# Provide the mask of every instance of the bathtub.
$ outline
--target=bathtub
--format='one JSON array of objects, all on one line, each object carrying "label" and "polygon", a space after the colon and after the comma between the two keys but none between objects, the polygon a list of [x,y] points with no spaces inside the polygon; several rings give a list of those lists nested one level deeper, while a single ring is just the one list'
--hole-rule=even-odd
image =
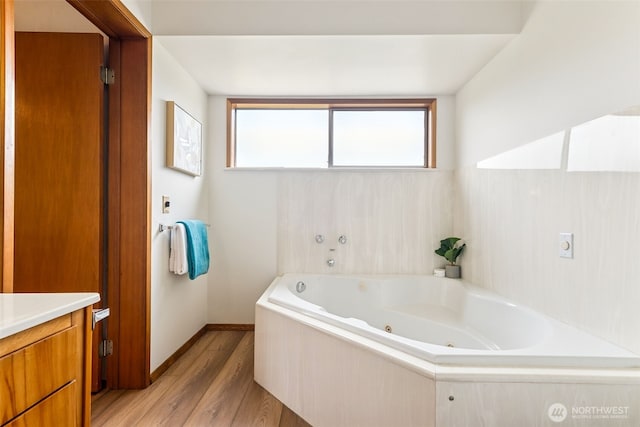
[{"label": "bathtub", "polygon": [[429,276],[368,276],[285,274],[276,278],[256,303],[254,380],[315,427],[361,426],[428,427],[541,425],[601,426],[605,420],[612,426],[640,426],[640,357],[615,345],[463,281]]},{"label": "bathtub", "polygon": [[268,301],[371,339],[433,363],[445,365],[504,366],[556,366],[610,368],[640,368],[640,357],[619,347],[520,305],[515,304],[485,290],[459,280],[426,276],[358,276],[285,274],[274,281],[268,292]]}]

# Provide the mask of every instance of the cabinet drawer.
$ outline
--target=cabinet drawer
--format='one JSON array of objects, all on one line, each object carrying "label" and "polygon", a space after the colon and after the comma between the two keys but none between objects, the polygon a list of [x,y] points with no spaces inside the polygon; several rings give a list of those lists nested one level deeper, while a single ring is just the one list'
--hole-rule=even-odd
[{"label": "cabinet drawer", "polygon": [[77,395],[76,388],[76,382],[74,381],[47,398],[40,403],[6,425],[5,427],[55,426],[76,427],[76,400]]},{"label": "cabinet drawer", "polygon": [[79,357],[77,345],[77,327],[75,326],[0,358],[0,424],[5,423],[71,381],[75,379]]}]

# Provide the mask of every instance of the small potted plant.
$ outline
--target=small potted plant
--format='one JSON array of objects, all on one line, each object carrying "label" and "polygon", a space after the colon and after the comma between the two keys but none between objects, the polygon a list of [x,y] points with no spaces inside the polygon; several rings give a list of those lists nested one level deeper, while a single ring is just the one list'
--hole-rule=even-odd
[{"label": "small potted plant", "polygon": [[449,264],[445,266],[445,276],[449,278],[461,278],[461,273],[460,266],[456,265],[456,261],[463,251],[466,244],[464,241],[457,237],[450,237],[440,241],[440,248],[434,251],[436,254],[444,257],[449,263]]}]

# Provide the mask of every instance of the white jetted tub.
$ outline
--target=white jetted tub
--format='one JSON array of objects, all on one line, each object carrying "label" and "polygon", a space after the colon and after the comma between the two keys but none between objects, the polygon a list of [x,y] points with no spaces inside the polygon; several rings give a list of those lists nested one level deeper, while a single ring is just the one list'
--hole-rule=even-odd
[{"label": "white jetted tub", "polygon": [[640,426],[640,357],[615,345],[463,281],[429,276],[366,276],[286,274],[275,279],[256,304],[256,335],[255,380],[314,426],[472,426],[555,425],[562,418],[563,425],[600,426],[605,419],[615,425]]},{"label": "white jetted tub", "polygon": [[268,301],[356,333],[423,359],[437,364],[512,366],[562,366],[577,367],[640,368],[640,357],[612,344],[462,281],[428,276],[405,276],[399,277],[371,276],[303,275],[285,274],[275,281],[268,294]]}]

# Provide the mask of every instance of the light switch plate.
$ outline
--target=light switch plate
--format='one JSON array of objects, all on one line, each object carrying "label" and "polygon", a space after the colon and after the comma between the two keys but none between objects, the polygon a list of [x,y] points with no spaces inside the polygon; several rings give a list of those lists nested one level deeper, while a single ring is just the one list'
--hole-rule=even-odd
[{"label": "light switch plate", "polygon": [[573,233],[560,233],[559,238],[559,256],[566,258],[573,258]]},{"label": "light switch plate", "polygon": [[168,196],[162,196],[162,213],[169,213],[170,211],[170,197]]}]

